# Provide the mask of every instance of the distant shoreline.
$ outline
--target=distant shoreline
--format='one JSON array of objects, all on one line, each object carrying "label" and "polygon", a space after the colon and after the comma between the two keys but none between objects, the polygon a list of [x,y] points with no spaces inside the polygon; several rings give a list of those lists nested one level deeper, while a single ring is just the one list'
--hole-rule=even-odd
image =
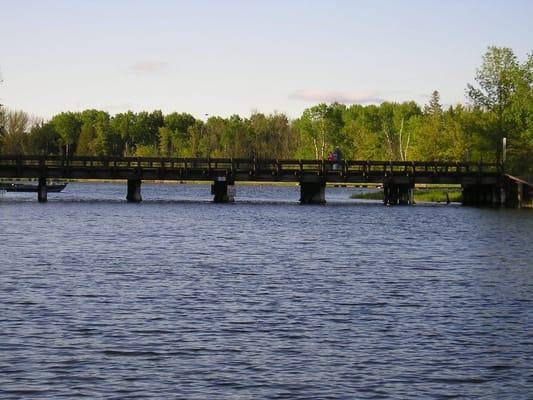
[{"label": "distant shoreline", "polygon": [[[414,190],[414,196],[415,202],[451,203],[462,202],[462,191],[458,188],[448,188],[444,189],[442,188],[434,187],[432,188],[418,188]],[[382,189],[377,191],[362,193],[354,193],[349,197],[353,199],[376,200],[384,200],[384,193]]]},{"label": "distant shoreline", "polygon": [[[352,194],[350,198],[359,199],[370,199],[383,200],[382,183],[369,183],[361,182],[357,183],[339,182],[330,183],[325,184],[327,188],[369,189],[374,191],[370,192]],[[460,185],[425,184],[416,185],[415,195],[422,196],[425,192],[429,191],[436,194],[443,194],[447,191],[451,194],[455,192],[460,193]],[[211,184],[212,180],[147,180],[142,183],[149,184],[176,185],[202,185]],[[266,186],[289,187],[299,186],[299,182],[280,182],[272,181],[268,182],[256,181],[236,181],[235,186]],[[70,183],[113,184],[127,184],[127,179],[58,179],[58,181]],[[6,178],[0,178],[0,182],[36,182],[38,179],[32,179],[18,178],[14,179]]]},{"label": "distant shoreline", "polygon": [[[287,182],[271,181],[267,182],[259,181],[236,181],[235,186],[275,186],[286,187],[299,186],[299,182]],[[213,180],[147,180],[142,183],[153,184],[173,185],[180,184],[192,184],[196,185],[201,184],[211,184]],[[126,179],[58,179],[58,181],[73,183],[87,183],[110,184],[117,183],[124,184],[128,183]],[[338,183],[327,183],[326,187],[361,188],[376,189],[382,187],[382,184],[376,183],[348,183],[340,182]],[[0,178],[0,182],[33,182],[38,180],[36,179],[26,179],[20,178],[14,179],[4,178]]]}]

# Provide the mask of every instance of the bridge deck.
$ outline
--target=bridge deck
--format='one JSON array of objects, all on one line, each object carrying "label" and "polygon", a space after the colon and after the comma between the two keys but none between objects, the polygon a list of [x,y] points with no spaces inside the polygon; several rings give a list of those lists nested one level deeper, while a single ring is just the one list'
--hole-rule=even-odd
[{"label": "bridge deck", "polygon": [[347,160],[339,162],[316,160],[265,160],[243,159],[168,158],[106,157],[73,157],[67,158],[55,156],[42,157],[36,156],[18,156],[0,155],[0,178],[34,178],[41,177],[65,179],[127,179],[136,178],[144,180],[188,180],[211,181],[224,176],[236,181],[291,182],[309,182],[318,181],[336,183],[358,183],[362,182],[377,183],[389,182],[398,183],[474,184],[496,184],[503,174],[500,164],[476,163],[357,161]]}]

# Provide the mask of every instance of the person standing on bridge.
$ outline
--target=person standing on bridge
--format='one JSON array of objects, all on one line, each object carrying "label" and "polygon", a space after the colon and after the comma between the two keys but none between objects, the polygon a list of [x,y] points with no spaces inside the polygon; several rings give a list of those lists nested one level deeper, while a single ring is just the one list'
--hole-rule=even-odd
[{"label": "person standing on bridge", "polygon": [[335,170],[339,170],[341,167],[340,163],[342,160],[342,153],[339,147],[336,147],[335,151],[333,153],[333,161],[337,162],[334,164],[333,165],[333,169]]}]

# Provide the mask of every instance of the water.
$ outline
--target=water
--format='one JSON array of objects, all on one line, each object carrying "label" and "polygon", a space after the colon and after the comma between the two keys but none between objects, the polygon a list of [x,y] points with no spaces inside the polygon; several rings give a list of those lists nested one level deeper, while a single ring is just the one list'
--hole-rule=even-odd
[{"label": "water", "polygon": [[125,185],[97,184],[70,184],[62,194],[49,194],[49,203],[38,205],[35,194],[7,194],[0,198],[0,398],[176,398],[200,399],[223,398],[369,398],[530,398],[533,391],[533,263],[532,259],[533,213],[528,210],[499,210],[446,206],[385,207],[376,202],[349,200],[350,189],[327,189],[327,206],[299,206],[297,187],[237,187],[237,204],[212,204],[208,186],[143,185],[143,204],[125,204]]}]

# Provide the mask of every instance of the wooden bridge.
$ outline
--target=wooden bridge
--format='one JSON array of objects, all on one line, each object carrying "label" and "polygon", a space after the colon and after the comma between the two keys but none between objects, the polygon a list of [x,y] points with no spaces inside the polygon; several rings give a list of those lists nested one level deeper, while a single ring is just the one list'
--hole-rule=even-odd
[{"label": "wooden bridge", "polygon": [[127,200],[133,202],[141,201],[141,181],[147,180],[204,181],[211,182],[215,202],[229,202],[234,200],[234,185],[236,181],[281,182],[295,182],[300,184],[300,203],[305,204],[325,204],[325,183],[378,183],[384,185],[384,204],[412,204],[414,184],[461,184],[463,192],[463,203],[469,205],[488,205],[514,207],[529,205],[533,196],[533,185],[505,174],[501,165],[492,163],[409,162],[362,161],[286,160],[230,159],[179,158],[97,157],[25,156],[0,155],[0,178],[39,178],[38,201],[47,201],[46,179],[88,179],[127,180]]}]

